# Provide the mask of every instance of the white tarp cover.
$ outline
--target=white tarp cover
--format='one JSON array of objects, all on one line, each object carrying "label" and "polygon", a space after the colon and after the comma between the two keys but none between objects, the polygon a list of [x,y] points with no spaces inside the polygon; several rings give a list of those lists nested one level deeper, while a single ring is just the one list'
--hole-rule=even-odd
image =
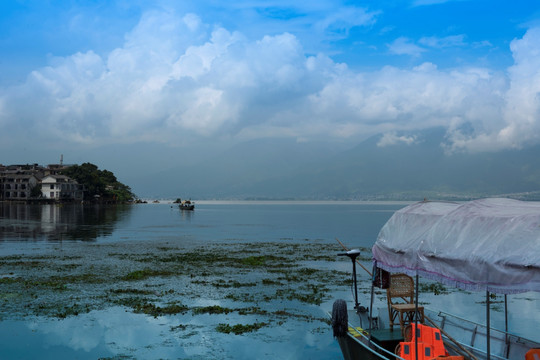
[{"label": "white tarp cover", "polygon": [[422,202],[408,206],[396,212],[383,227],[372,250],[374,259],[379,267],[391,272],[403,272],[412,276],[418,275],[436,280],[448,285],[470,290],[486,290],[497,293],[516,293],[528,291],[540,291],[540,202],[528,202],[497,198],[471,201],[466,203]]}]

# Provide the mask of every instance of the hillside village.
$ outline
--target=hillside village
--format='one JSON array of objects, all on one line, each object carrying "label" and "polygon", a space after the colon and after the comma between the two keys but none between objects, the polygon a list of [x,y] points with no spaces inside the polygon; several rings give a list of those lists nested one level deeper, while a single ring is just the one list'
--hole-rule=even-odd
[{"label": "hillside village", "polygon": [[4,166],[0,164],[0,200],[7,201],[27,201],[40,199],[47,200],[62,200],[81,201],[84,197],[84,185],[80,184],[75,180],[59,173],[70,166],[59,164],[54,164],[44,167],[37,164],[29,165],[14,165]]},{"label": "hillside village", "polygon": [[[118,181],[112,173],[106,170],[98,170],[96,165],[88,163],[81,165],[65,165],[61,163],[42,166],[37,164],[15,165],[0,165],[0,201],[49,202],[60,202],[81,201],[85,200],[114,202],[132,200],[133,195],[128,187]],[[91,179],[86,183],[80,179]],[[75,179],[78,174],[79,181]]]}]

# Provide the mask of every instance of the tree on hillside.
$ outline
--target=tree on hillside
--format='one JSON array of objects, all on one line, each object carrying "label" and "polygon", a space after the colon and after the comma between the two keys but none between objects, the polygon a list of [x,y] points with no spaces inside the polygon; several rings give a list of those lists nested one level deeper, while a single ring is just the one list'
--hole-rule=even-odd
[{"label": "tree on hillside", "polygon": [[96,165],[89,163],[84,163],[81,165],[74,165],[62,171],[62,174],[67,176],[75,180],[80,184],[84,185],[86,189],[85,194],[85,199],[93,199],[97,196],[106,200],[115,200],[121,202],[129,201],[133,200],[135,196],[131,191],[130,187],[118,181],[116,177],[111,171],[105,170],[99,170]]}]

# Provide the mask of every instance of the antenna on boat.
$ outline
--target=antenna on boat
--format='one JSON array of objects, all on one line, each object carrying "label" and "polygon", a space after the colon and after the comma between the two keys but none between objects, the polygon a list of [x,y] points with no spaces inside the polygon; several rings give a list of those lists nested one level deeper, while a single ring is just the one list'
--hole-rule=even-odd
[{"label": "antenna on boat", "polygon": [[345,252],[347,253],[341,253],[337,255],[340,256],[347,256],[351,259],[353,266],[353,279],[354,291],[355,299],[354,297],[355,304],[354,308],[359,312],[364,312],[367,310],[363,307],[361,307],[358,301],[357,281],[356,272],[356,259],[360,254],[360,250],[356,249],[355,249]]}]

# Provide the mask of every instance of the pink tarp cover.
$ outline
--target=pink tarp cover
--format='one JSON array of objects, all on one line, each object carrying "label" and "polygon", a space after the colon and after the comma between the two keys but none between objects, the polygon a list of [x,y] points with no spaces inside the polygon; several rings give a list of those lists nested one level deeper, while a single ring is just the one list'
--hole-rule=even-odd
[{"label": "pink tarp cover", "polygon": [[396,212],[383,227],[372,250],[374,259],[378,266],[392,272],[401,272],[430,278],[451,286],[469,290],[486,290],[497,293],[516,293],[530,291],[540,291],[540,202],[528,202],[498,198],[477,200],[464,203],[434,202],[422,202],[410,205]]}]

